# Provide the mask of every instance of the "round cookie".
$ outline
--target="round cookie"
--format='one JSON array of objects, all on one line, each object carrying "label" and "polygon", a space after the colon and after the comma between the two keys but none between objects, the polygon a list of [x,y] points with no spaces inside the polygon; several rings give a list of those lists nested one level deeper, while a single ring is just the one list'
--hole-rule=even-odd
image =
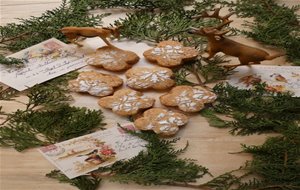
[{"label": "round cookie", "polygon": [[163,136],[169,136],[173,135],[177,133],[179,129],[179,127],[184,125],[188,122],[188,118],[186,115],[168,110],[169,109],[157,108],[152,108],[148,110],[147,110],[143,113],[143,117],[139,118],[134,121],[135,127],[141,130],[153,130],[154,132]]},{"label": "round cookie", "polygon": [[122,71],[132,67],[131,66],[139,61],[139,57],[134,52],[128,51],[123,50],[112,46],[105,46],[100,48],[97,51],[87,59],[87,64],[97,67],[101,67],[105,69],[105,70],[114,71]]},{"label": "round cookie", "polygon": [[161,90],[169,88],[175,85],[175,81],[170,78],[174,75],[171,69],[160,67],[134,67],[126,72],[125,74],[128,79],[126,83],[128,87],[139,90],[150,89]]},{"label": "round cookie", "polygon": [[157,63],[158,65],[166,67],[172,67],[180,65],[187,61],[195,59],[198,55],[199,53],[195,48],[191,47],[184,47],[180,42],[174,41],[162,41],[156,47],[146,51],[143,54],[145,58],[151,62]]},{"label": "round cookie", "polygon": [[143,96],[143,93],[129,89],[123,89],[116,91],[113,96],[110,96],[102,98],[98,101],[98,104],[102,107],[112,109],[113,112],[120,115],[124,116],[128,116],[137,114],[139,110],[146,109],[151,107],[154,105],[155,99],[146,97],[147,96]]},{"label": "round cookie", "polygon": [[183,85],[181,86],[177,86],[172,88],[170,92],[161,96],[160,97],[160,101],[163,105],[168,106],[178,106],[179,109],[185,112],[197,112],[204,108],[204,104],[207,103],[211,103],[215,101],[217,97],[214,93],[211,92],[200,86],[194,86],[194,87]]},{"label": "round cookie", "polygon": [[108,74],[99,73],[94,71],[83,71],[85,72],[81,72],[78,76],[77,79],[71,80],[68,83],[68,87],[71,91],[78,92],[86,92],[92,95],[97,96],[101,96],[101,97],[109,95],[113,93],[114,92],[114,88],[117,87],[121,86],[123,84],[123,80],[117,76],[112,75]]}]

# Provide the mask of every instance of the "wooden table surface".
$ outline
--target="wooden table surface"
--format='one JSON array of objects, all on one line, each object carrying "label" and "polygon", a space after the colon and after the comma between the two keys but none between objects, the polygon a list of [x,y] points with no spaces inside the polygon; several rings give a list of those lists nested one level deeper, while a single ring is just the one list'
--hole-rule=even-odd
[{"label": "wooden table surface", "polygon": [[[190,122],[176,135],[182,139],[177,143],[178,147],[183,147],[188,140],[190,145],[187,151],[181,156],[184,157],[194,159],[200,164],[208,168],[211,173],[215,176],[231,170],[235,169],[244,164],[245,160],[250,160],[251,156],[247,154],[229,154],[232,152],[237,152],[241,150],[240,144],[257,145],[263,143],[266,137],[265,135],[239,136],[233,136],[228,133],[228,129],[219,129],[210,127],[205,119],[196,113],[190,116]],[[57,189],[72,190],[77,189],[67,184],[62,184],[55,180],[45,177],[45,174],[56,168],[51,164],[35,149],[26,150],[20,153],[11,148],[0,148],[0,190],[48,190]],[[27,18],[30,16],[38,16],[46,10],[52,9],[56,7],[60,4],[60,0],[23,0],[1,0],[1,26],[13,22],[19,22],[13,18]],[[156,186],[141,186],[134,184],[123,184],[113,183],[105,180],[99,189],[120,190],[131,190],[148,189],[159,190],[166,189],[183,190],[186,188],[178,187]],[[96,98],[74,94],[75,100],[74,105],[79,106],[84,106],[93,109],[100,109],[96,103]],[[106,118],[105,122],[109,124],[115,124],[118,122],[122,123],[127,122],[126,118],[120,117],[113,114],[106,110],[103,110]],[[14,111],[23,105],[15,102],[0,101],[1,106],[5,107],[3,111]],[[258,46],[271,53],[278,51],[269,47],[261,45],[253,41],[239,38],[240,40],[253,46]],[[105,12],[114,11],[114,15],[104,19],[105,24],[107,24],[117,17],[124,16],[124,14],[114,10],[105,10]],[[266,61],[262,64],[276,65],[285,64],[285,58],[281,57],[273,61]],[[290,5],[300,4],[300,0],[282,0],[281,2]],[[238,19],[233,23],[240,26],[241,20]],[[22,101],[26,101],[26,97],[19,97],[18,100]],[[211,178],[207,177],[198,182],[203,182]],[[236,58],[231,61],[236,62]],[[96,14],[97,10],[92,12]]]}]

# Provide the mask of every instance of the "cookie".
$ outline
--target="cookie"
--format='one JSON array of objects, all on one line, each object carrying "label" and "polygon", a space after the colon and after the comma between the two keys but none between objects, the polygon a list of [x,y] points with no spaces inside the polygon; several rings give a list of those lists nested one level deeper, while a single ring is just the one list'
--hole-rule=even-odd
[{"label": "cookie", "polygon": [[139,118],[134,121],[135,127],[141,130],[153,130],[154,132],[163,136],[170,136],[176,134],[179,129],[179,127],[184,125],[188,122],[188,118],[186,115],[161,108],[151,108],[143,113],[143,117]]},{"label": "cookie", "polygon": [[185,112],[195,112],[199,111],[204,108],[204,104],[207,103],[211,103],[215,101],[217,97],[215,94],[209,91],[202,87],[198,86],[194,86],[194,87],[182,85],[183,86],[177,86],[173,88],[172,89],[169,93],[160,96],[160,101],[163,105],[168,106],[178,106],[179,109]]},{"label": "cookie", "polygon": [[129,89],[123,89],[116,91],[113,96],[110,96],[102,98],[98,101],[98,104],[102,107],[112,109],[113,112],[120,115],[124,116],[128,116],[137,114],[139,110],[140,110],[152,107],[154,105],[155,99],[146,97],[147,96],[143,96],[143,93]]},{"label": "cookie", "polygon": [[138,67],[128,70],[125,74],[128,79],[125,83],[131,88],[139,90],[150,89],[152,89],[161,90],[169,88],[175,85],[175,82],[171,78],[173,74],[172,70],[167,68],[159,67]]},{"label": "cookie", "polygon": [[92,95],[97,96],[101,96],[101,97],[109,95],[113,93],[114,92],[114,88],[117,87],[121,86],[123,84],[123,80],[120,78],[116,76],[108,74],[104,74],[93,71],[84,71],[86,72],[81,72],[75,80],[71,80],[68,82],[68,86],[71,91],[78,92],[86,92]]},{"label": "cookie", "polygon": [[157,63],[158,65],[166,67],[172,67],[180,65],[187,61],[195,59],[198,55],[199,54],[197,50],[195,48],[191,47],[184,47],[180,42],[174,41],[162,41],[156,47],[146,51],[143,54],[145,58],[151,62]]},{"label": "cookie", "polygon": [[133,52],[129,51],[122,50],[118,48],[111,46],[105,46],[100,48],[97,51],[87,59],[87,64],[97,67],[101,67],[105,69],[105,70],[114,71],[121,71],[129,69],[131,66],[139,61],[139,59],[138,55]]}]

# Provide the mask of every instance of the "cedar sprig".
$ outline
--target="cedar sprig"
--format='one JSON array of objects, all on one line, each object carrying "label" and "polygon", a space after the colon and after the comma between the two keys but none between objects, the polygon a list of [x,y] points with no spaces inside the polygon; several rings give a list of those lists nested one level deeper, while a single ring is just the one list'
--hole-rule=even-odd
[{"label": "cedar sprig", "polygon": [[61,40],[66,41],[63,35],[59,30],[65,26],[97,26],[101,25],[101,21],[103,17],[107,15],[107,14],[98,15],[94,16],[88,14],[88,9],[86,4],[81,2],[71,7],[67,1],[68,0],[63,0],[61,5],[57,8],[47,11],[38,17],[31,17],[27,19],[19,18],[20,24],[10,23],[5,26],[0,26],[0,45],[5,48],[11,51],[18,51],[26,48],[41,42],[50,38],[54,37]]},{"label": "cedar sprig", "polygon": [[127,183],[134,182],[138,184],[145,185],[168,185],[183,184],[196,181],[196,179],[200,178],[209,173],[205,167],[198,165],[191,160],[187,159],[183,159],[177,158],[178,154],[182,153],[186,148],[178,150],[174,149],[173,145],[178,139],[169,140],[159,139],[157,135],[153,133],[149,132],[135,133],[137,132],[129,132],[147,141],[149,143],[146,145],[147,151],[142,151],[136,156],[128,160],[124,160],[115,162],[112,166],[101,168],[97,171],[92,174],[100,176],[104,172],[110,172],[111,180],[120,182],[121,183]]},{"label": "cedar sprig", "polygon": [[[285,131],[288,126],[298,126],[300,119],[300,97],[292,97],[292,95],[288,93],[279,93],[275,94],[266,90],[265,84],[257,84],[255,90],[247,89],[239,89],[228,84],[219,84],[214,87],[214,91],[218,96],[216,104],[212,107],[213,111],[211,110],[209,114],[206,110],[203,116],[207,116],[214,121],[210,122],[217,122],[222,127],[231,127],[231,134],[244,135],[249,135],[254,133],[275,132]],[[214,112],[230,116],[233,120],[225,121],[222,125],[221,119],[216,116]]]},{"label": "cedar sprig", "polygon": [[[300,156],[300,130],[299,126],[287,126],[286,130],[282,132],[282,134],[276,137],[269,137],[263,145],[255,146],[251,146],[243,145],[244,152],[253,154],[253,160],[246,164],[246,169],[254,175],[261,179],[263,187],[268,187],[276,190],[285,189],[294,189],[292,190],[300,189],[300,162],[299,164]],[[261,186],[260,189],[264,189]]]},{"label": "cedar sprig", "polygon": [[47,174],[46,175],[47,177],[58,180],[61,183],[67,183],[71,185],[76,187],[81,190],[96,190],[100,184],[101,180],[101,178],[95,178],[89,175],[80,176],[73,179],[70,179],[59,171],[60,170],[54,170]]},{"label": "cedar sprig", "polygon": [[14,58],[12,57],[6,57],[2,55],[0,55],[0,64],[7,66],[9,68],[11,67],[20,68],[24,66],[24,63],[26,60]]},{"label": "cedar sprig", "polygon": [[[224,56],[216,56],[213,58],[209,60],[199,56],[199,58],[194,61],[185,64],[181,67],[176,69],[174,69],[175,76],[175,80],[177,85],[203,85],[203,84],[215,82],[220,80],[224,80],[228,75],[232,74],[232,72],[233,68],[227,67],[220,65],[228,62],[225,58]],[[195,82],[190,81],[190,80],[192,76],[198,80]]]},{"label": "cedar sprig", "polygon": [[238,16],[245,18],[254,18],[254,22],[245,22],[245,26],[252,30],[242,30],[241,32],[254,39],[263,42],[263,43],[279,47],[285,49],[287,57],[294,63],[297,65],[300,65],[300,27],[299,16],[296,11],[300,10],[300,5],[289,7],[285,5],[280,5],[274,0],[240,0],[230,5],[234,10]]},{"label": "cedar sprig", "polygon": [[0,86],[0,101],[3,100],[7,100],[5,101],[12,100],[14,99],[12,98],[18,96],[18,92],[20,92],[16,90],[8,87],[9,88],[5,88],[2,86]]},{"label": "cedar sprig", "polygon": [[[100,8],[104,9],[105,8],[118,8],[139,9],[144,9],[150,11],[154,10],[155,9],[166,10],[183,9],[184,6],[193,4],[195,0],[167,0],[169,1],[161,0],[85,0],[84,1],[89,7],[91,9],[95,9]],[[84,0],[82,0],[71,0],[70,2],[75,5]]]},{"label": "cedar sprig", "polygon": [[102,112],[99,110],[89,110],[85,108],[78,108],[67,105],[61,105],[52,109],[33,111],[25,111],[19,110],[9,115],[9,121],[1,126],[0,131],[0,146],[14,147],[16,150],[21,151],[30,148],[47,145],[70,139],[76,137],[95,131],[97,129],[101,129],[101,125],[103,120]]},{"label": "cedar sprig", "polygon": [[78,72],[74,71],[53,79],[42,84],[33,86],[33,87],[29,89],[26,95],[28,96],[29,100],[27,104],[27,110],[32,110],[38,106],[51,107],[58,105],[65,104],[67,104],[73,98],[67,93],[69,92],[67,88],[66,88],[68,80],[74,79],[78,76]]},{"label": "cedar sprig", "polygon": [[69,106],[69,102],[72,98],[67,94],[66,85],[68,80],[77,76],[78,72],[73,72],[47,82],[42,85],[37,85],[29,89],[27,93],[28,101],[24,110],[18,110],[12,113],[5,113],[1,112],[1,115],[8,117],[1,125],[0,130],[0,146],[8,146],[13,147],[19,151],[29,148],[56,143],[65,140],[80,136],[94,131],[97,129],[101,129],[103,124],[103,116],[101,110],[91,110],[84,108],[78,108]]},{"label": "cedar sprig", "polygon": [[197,47],[203,51],[204,45],[207,41],[206,37],[197,36],[189,34],[188,31],[190,27],[199,27],[212,25],[218,21],[214,20],[195,20],[190,17],[198,14],[198,11],[192,10],[175,10],[173,11],[164,12],[156,13],[152,12],[140,11],[133,13],[129,13],[126,18],[115,21],[114,25],[118,26],[122,26],[121,31],[122,37],[137,41],[146,41],[150,42],[157,43],[164,40],[176,40],[184,43],[185,45]]}]

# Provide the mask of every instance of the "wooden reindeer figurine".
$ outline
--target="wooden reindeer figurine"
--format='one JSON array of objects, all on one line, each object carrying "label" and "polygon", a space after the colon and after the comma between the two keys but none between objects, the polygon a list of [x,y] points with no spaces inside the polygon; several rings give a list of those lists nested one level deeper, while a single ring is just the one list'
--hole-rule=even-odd
[{"label": "wooden reindeer figurine", "polygon": [[78,38],[81,37],[99,37],[109,46],[113,46],[107,39],[108,37],[113,36],[118,39],[120,35],[119,31],[119,27],[115,28],[110,28],[102,27],[104,28],[85,27],[77,27],[71,26],[69,27],[65,27],[59,30],[67,37],[67,39],[68,41],[82,47],[83,45],[77,42]]},{"label": "wooden reindeer figurine", "polygon": [[221,31],[222,28],[233,21],[228,19],[233,13],[227,15],[222,17],[218,14],[221,8],[219,8],[214,11],[214,13],[210,15],[206,12],[202,14],[203,15],[192,17],[196,19],[208,17],[213,18],[221,19],[222,23],[216,27],[198,28],[191,28],[187,31],[192,34],[195,34],[207,37],[208,43],[207,51],[209,55],[207,58],[208,59],[212,58],[216,53],[221,52],[227,55],[238,57],[241,65],[256,64],[260,64],[261,61],[267,60],[271,60],[284,55],[285,54],[279,54],[269,55],[266,51],[256,48],[245,45],[229,39],[223,36],[225,34],[229,32],[229,30]]}]

